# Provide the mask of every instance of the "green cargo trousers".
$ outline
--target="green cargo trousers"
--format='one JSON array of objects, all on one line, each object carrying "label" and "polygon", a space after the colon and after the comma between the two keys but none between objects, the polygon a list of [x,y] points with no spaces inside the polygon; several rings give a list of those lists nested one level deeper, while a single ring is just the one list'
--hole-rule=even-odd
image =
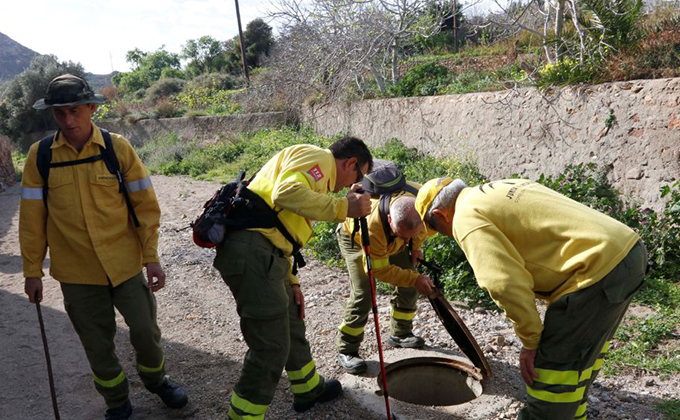
[{"label": "green cargo trousers", "polygon": [[117,329],[114,308],[120,312],[129,328],[131,345],[135,348],[139,376],[147,388],[161,386],[165,375],[164,356],[161,344],[161,332],[156,320],[156,300],[141,272],[116,287],[108,286],[61,283],[65,309],[82,343],[92,371],[96,390],[103,396],[108,407],[113,408],[123,405],[128,398],[128,381],[115,353],[114,337]]},{"label": "green cargo trousers", "polygon": [[305,337],[305,325],[299,314],[299,309],[294,300],[292,289],[288,276],[290,269],[290,260],[264,236],[257,232],[242,230],[228,233],[223,243],[218,246],[214,264],[234,296],[242,334],[248,347],[240,377],[232,392],[229,418],[233,420],[247,419],[252,420],[262,419],[272,401],[278,382],[285,366],[295,402],[303,403],[315,400],[324,390],[324,378],[317,373],[309,344]]},{"label": "green cargo trousers", "polygon": [[[348,354],[357,352],[364,337],[364,330],[372,304],[372,300],[369,279],[364,267],[363,248],[355,243],[352,248],[352,240],[341,224],[336,231],[336,235],[341,252],[345,260],[349,274],[351,287],[350,296],[346,304],[343,316],[343,321],[339,328],[340,332],[337,343],[339,353]],[[412,321],[416,311],[418,294],[414,288],[404,287],[394,287],[391,303],[392,308],[390,325],[391,335],[402,336],[412,331]],[[390,257],[390,263],[405,269],[415,269],[411,262],[408,250],[403,251]]]},{"label": "green cargo trousers", "polygon": [[618,265],[600,281],[590,287],[565,295],[550,305],[546,312],[543,331],[535,360],[535,370],[539,376],[531,386],[527,386],[527,403],[518,416],[518,420],[557,420],[586,419],[587,399],[589,389],[603,365],[610,341],[623,318],[634,293],[644,284],[644,277],[647,265],[647,254],[643,244],[639,241]]}]

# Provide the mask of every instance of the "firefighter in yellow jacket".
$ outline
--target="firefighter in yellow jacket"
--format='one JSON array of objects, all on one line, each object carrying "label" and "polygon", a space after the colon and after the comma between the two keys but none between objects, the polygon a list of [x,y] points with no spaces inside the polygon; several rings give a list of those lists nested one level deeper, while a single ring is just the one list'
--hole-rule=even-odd
[{"label": "firefighter in yellow jacket", "polygon": [[[520,413],[518,419],[586,419],[588,390],[603,365],[610,340],[623,317],[633,295],[643,285],[647,262],[647,253],[637,234],[622,223],[532,181],[521,179],[507,179],[469,188],[460,180],[441,178],[428,181],[418,192],[416,206],[428,229],[454,238],[464,252],[473,269],[478,284],[486,290],[514,325],[515,331],[523,345],[520,355],[520,372],[527,386],[527,404]],[[546,301],[548,308],[542,323],[535,303],[535,298]]]},{"label": "firefighter in yellow jacket", "polygon": [[[66,311],[82,343],[92,370],[95,388],[103,396],[108,407],[105,419],[128,419],[133,409],[128,398],[128,380],[115,355],[114,338],[116,328],[114,307],[123,315],[130,330],[130,339],[136,352],[138,372],[146,388],[160,397],[166,405],[175,408],[183,407],[188,401],[185,391],[165,375],[165,360],[160,341],[161,333],[156,321],[156,302],[153,293],[164,287],[165,274],[159,262],[157,251],[160,211],[150,179],[139,158],[127,140],[119,135],[102,132],[91,121],[91,116],[104,97],[95,94],[83,79],[69,74],[57,77],[49,83],[46,96],[35,103],[35,109],[51,108],[59,129],[56,134],[32,145],[28,153],[23,174],[20,210],[20,241],[26,292],[31,302],[42,301],[43,262],[48,248],[50,253],[50,275],[60,282]],[[105,158],[107,145],[112,148],[119,165],[122,186],[117,175],[109,170],[112,160]],[[42,152],[48,161],[38,157],[41,142],[47,142]],[[146,267],[147,280],[142,273],[142,266]],[[38,160],[44,165],[39,169]],[[48,174],[40,173],[47,168]]]},{"label": "firefighter in yellow jacket", "polygon": [[[391,333],[386,342],[393,347],[422,348],[425,341],[412,333],[413,318],[417,308],[418,292],[427,295],[431,295],[433,285],[429,277],[415,271],[415,267],[422,256],[421,246],[426,237],[421,219],[414,206],[415,196],[405,190],[393,194],[390,199],[386,230],[380,214],[380,197],[371,198],[371,212],[367,219],[369,234],[373,274],[377,279],[395,286],[391,303]],[[338,362],[347,373],[358,374],[366,371],[367,365],[358,352],[364,336],[364,329],[372,303],[369,279],[366,270],[361,235],[357,234],[352,238],[355,220],[349,217],[336,231],[338,243],[347,266],[350,278],[351,292],[344,311],[343,321],[339,327],[338,348]],[[408,182],[416,190],[420,185]],[[412,248],[409,253],[408,244],[412,242]]]},{"label": "firefighter in yellow jacket", "polygon": [[[338,380],[325,380],[317,371],[305,333],[303,295],[291,261],[292,245],[277,228],[240,230],[227,233],[224,241],[218,247],[214,263],[234,296],[242,333],[249,348],[245,356],[240,377],[232,392],[228,417],[233,420],[252,420],[263,419],[274,394],[284,366],[291,385],[294,411],[305,412],[317,403],[329,401],[341,395],[342,387]],[[247,188],[264,199],[269,206],[278,211],[280,221],[298,245],[305,246],[312,234],[311,220],[342,221],[347,217],[363,217],[370,211],[369,195],[354,192],[360,188],[358,183],[371,168],[372,158],[367,146],[359,139],[347,137],[335,142],[327,149],[309,145],[297,145],[286,148],[270,159],[260,170]],[[353,189],[343,198],[338,199],[328,195],[349,186]]]}]

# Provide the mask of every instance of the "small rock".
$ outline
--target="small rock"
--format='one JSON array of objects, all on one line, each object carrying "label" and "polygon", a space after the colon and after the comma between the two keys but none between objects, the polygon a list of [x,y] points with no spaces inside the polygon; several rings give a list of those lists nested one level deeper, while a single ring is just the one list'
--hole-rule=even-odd
[{"label": "small rock", "polygon": [[494,336],[491,341],[492,344],[498,347],[503,347],[505,344],[505,337],[501,335],[496,335],[498,336]]},{"label": "small rock", "polygon": [[629,394],[622,392],[617,392],[616,391],[615,396],[619,401],[624,402],[631,402],[631,398]]},{"label": "small rock", "polygon": [[656,384],[655,380],[654,379],[650,379],[646,381],[645,385],[648,387],[655,386]]},{"label": "small rock", "polygon": [[588,396],[588,403],[591,404],[599,404],[601,402],[600,399],[594,396]]}]

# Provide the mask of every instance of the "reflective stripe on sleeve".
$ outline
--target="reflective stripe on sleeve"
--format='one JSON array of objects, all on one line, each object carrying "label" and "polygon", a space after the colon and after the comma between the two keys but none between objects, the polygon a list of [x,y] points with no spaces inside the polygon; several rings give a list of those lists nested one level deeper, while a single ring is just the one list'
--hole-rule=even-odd
[{"label": "reflective stripe on sleeve", "polygon": [[129,192],[135,192],[152,188],[152,183],[149,176],[145,178],[134,181],[129,182],[125,184]]},{"label": "reflective stripe on sleeve", "polygon": [[372,268],[375,269],[379,269],[387,267],[390,265],[389,258],[382,258],[378,259],[376,258],[372,258],[371,263],[372,261]]},{"label": "reflective stripe on sleeve", "polygon": [[43,198],[43,190],[42,188],[38,188],[22,187],[22,193],[21,198],[23,199],[36,200],[42,200]]}]

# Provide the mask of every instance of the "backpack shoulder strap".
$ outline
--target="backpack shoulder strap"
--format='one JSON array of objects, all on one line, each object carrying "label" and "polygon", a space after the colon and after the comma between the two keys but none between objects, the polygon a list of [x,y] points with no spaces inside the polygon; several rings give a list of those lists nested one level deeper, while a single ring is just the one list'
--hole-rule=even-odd
[{"label": "backpack shoulder strap", "polygon": [[45,207],[47,208],[47,203],[48,183],[50,170],[50,166],[52,158],[52,151],[51,147],[55,138],[59,135],[59,130],[55,134],[49,135],[40,140],[37,153],[37,158],[36,160],[37,168],[43,180],[43,199]]},{"label": "backpack shoulder strap", "polygon": [[103,159],[108,171],[116,176],[119,186],[119,192],[123,194],[129,213],[133,220],[135,227],[141,227],[129,196],[128,190],[125,186],[123,177],[120,169],[120,165],[113,146],[110,133],[106,129],[99,128],[104,139],[105,147],[100,148]]},{"label": "backpack shoulder strap", "polygon": [[389,245],[394,239],[391,233],[391,230],[388,219],[389,210],[391,198],[391,193],[380,195],[379,208],[379,214],[387,242]]},{"label": "backpack shoulder strap", "polygon": [[417,196],[419,190],[415,187],[407,183],[403,183],[405,184],[401,187],[401,190],[408,192],[412,194],[417,197]]},{"label": "backpack shoulder strap", "polygon": [[104,140],[105,146],[102,150],[102,156],[107,168],[111,174],[115,174],[120,171],[120,165],[114,150],[110,134],[107,130],[99,128]]}]

